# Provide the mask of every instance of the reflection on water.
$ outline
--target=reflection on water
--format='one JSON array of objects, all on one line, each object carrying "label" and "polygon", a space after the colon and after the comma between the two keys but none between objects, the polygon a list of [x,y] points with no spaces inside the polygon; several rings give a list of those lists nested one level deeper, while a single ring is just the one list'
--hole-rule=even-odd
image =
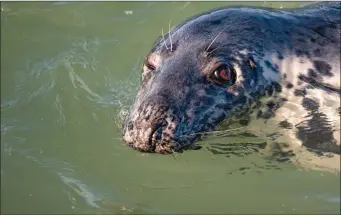
[{"label": "reflection on water", "polygon": [[[192,15],[207,9],[228,4],[224,2],[76,2],[3,2],[1,6],[1,205],[1,213],[109,213],[320,213],[335,213],[340,210],[340,188],[338,175],[301,169],[291,163],[291,152],[269,153],[268,147],[274,146],[242,129],[235,133],[227,132],[216,133],[199,142],[200,150],[191,150],[171,156],[165,156],[139,153],[125,146],[120,133],[122,120],[133,101],[139,82],[141,65],[147,52],[162,28],[168,27],[169,20],[177,23]],[[299,2],[243,2],[239,4],[291,7],[299,6]]]}]

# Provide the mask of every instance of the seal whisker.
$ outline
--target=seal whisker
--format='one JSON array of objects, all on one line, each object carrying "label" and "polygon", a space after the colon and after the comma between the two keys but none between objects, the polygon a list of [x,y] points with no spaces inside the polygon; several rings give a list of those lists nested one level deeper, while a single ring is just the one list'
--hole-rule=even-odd
[{"label": "seal whisker", "polygon": [[122,130],[117,130],[120,128],[121,129],[122,126],[120,126],[116,119],[112,114],[110,111],[110,115],[114,122],[117,126],[116,128],[118,133],[121,135],[122,135],[124,134],[120,131]]},{"label": "seal whisker", "polygon": [[219,32],[216,37],[215,37],[207,48],[206,51],[208,51],[208,50],[214,42],[218,37],[225,29],[225,28]]},{"label": "seal whisker", "polygon": [[171,45],[170,50],[172,53],[172,42],[171,31],[170,27],[171,23],[171,19],[169,22],[169,31],[168,32],[170,40],[170,47]]},{"label": "seal whisker", "polygon": [[172,148],[171,151],[172,152],[171,154],[173,157],[175,161],[176,159],[175,153],[176,153]]},{"label": "seal whisker", "polygon": [[200,132],[193,133],[185,135],[181,135],[180,137],[184,137],[196,135],[201,134],[201,135],[210,134],[218,134],[227,132],[239,130],[243,128],[246,128],[246,126],[242,126],[242,127],[235,128],[233,129],[229,129],[217,131]]},{"label": "seal whisker", "polygon": [[211,55],[209,54],[211,54],[219,48],[222,46],[219,46],[215,48],[207,54]]},{"label": "seal whisker", "polygon": [[162,31],[161,31],[164,43],[167,50],[169,50],[167,45],[165,39],[163,31],[163,29],[162,27]]}]

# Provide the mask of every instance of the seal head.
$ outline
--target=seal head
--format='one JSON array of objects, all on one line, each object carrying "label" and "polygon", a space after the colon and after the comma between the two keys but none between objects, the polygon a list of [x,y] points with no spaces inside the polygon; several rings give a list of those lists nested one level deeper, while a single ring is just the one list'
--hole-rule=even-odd
[{"label": "seal head", "polygon": [[[282,75],[278,66],[271,61],[265,60],[268,55],[276,56],[277,60],[283,59],[283,50],[291,51],[300,44],[292,39],[297,35],[304,36],[305,32],[301,27],[326,23],[323,18],[306,13],[298,15],[294,12],[246,7],[232,7],[219,9],[196,16],[174,27],[171,31],[157,39],[145,60],[142,71],[142,83],[130,112],[123,124],[123,139],[131,146],[138,150],[146,152],[169,153],[189,148],[195,140],[199,139],[204,133],[214,130],[222,121],[233,117],[240,118],[254,114],[259,117],[270,118],[278,106],[287,100],[277,95],[282,91],[281,81]],[[261,97],[272,98],[270,102],[264,103],[260,102]],[[266,107],[267,111],[256,111],[261,106]],[[287,33],[294,32],[291,36]]]},{"label": "seal head", "polygon": [[[165,152],[178,151],[189,146],[205,132],[213,130],[226,118],[241,112],[254,100],[251,93],[256,95],[266,87],[263,83],[269,82],[262,77],[261,72],[257,70],[256,65],[251,55],[241,53],[240,50],[247,50],[250,32],[261,38],[261,33],[255,30],[262,20],[249,21],[248,25],[239,25],[243,20],[236,9],[229,11],[218,11],[213,14],[203,16],[176,27],[164,37],[160,37],[154,45],[144,64],[142,74],[142,85],[138,93],[134,104],[124,126],[124,140],[135,148],[147,152]],[[260,50],[256,48],[257,44],[253,43],[253,49]],[[221,26],[229,26],[223,30]],[[245,36],[235,36],[236,34]],[[243,13],[251,13],[247,11]]]}]

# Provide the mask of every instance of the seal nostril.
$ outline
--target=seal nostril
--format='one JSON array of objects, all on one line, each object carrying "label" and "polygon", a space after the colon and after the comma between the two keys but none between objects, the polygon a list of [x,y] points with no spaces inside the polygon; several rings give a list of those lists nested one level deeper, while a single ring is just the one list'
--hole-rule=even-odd
[{"label": "seal nostril", "polygon": [[133,130],[134,126],[132,121],[129,121],[128,126],[127,125],[128,130]]},{"label": "seal nostril", "polygon": [[160,141],[161,140],[162,132],[162,127],[159,127],[152,135],[153,140]]},{"label": "seal nostril", "polygon": [[162,131],[161,125],[163,124],[159,123],[154,127],[154,128],[150,134],[149,139],[148,141],[149,145],[153,146],[153,149],[155,149],[155,145],[156,145],[154,141],[158,139],[155,137],[158,137],[158,133],[161,133]]},{"label": "seal nostril", "polygon": [[154,128],[150,134],[149,139],[149,141],[148,141],[150,145],[154,147],[155,150],[156,143],[161,141],[163,129],[168,123],[166,121],[162,121],[164,122],[161,122],[157,124],[156,124]]}]

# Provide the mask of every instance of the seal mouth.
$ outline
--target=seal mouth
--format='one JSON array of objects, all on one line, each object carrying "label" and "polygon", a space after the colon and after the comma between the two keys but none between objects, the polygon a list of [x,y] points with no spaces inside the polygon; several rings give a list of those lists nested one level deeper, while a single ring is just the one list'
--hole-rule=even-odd
[{"label": "seal mouth", "polygon": [[164,121],[165,122],[160,122],[155,125],[150,131],[148,135],[148,138],[143,141],[144,140],[137,137],[133,137],[129,135],[123,137],[126,141],[127,145],[138,151],[147,153],[151,153],[168,154],[178,151],[177,148],[180,148],[181,145],[175,141],[171,140],[165,140],[161,137],[168,134],[163,133],[163,128],[167,127],[168,123]]},{"label": "seal mouth", "polygon": [[[156,123],[149,123],[148,127],[132,121],[127,119],[124,124],[124,133],[123,138],[127,145],[140,152],[147,153],[167,154],[171,154],[176,152],[181,154],[184,150],[191,149],[196,149],[201,148],[193,144],[198,140],[202,139],[203,135],[202,132],[189,132],[191,133],[182,132],[185,130],[184,125],[180,119],[174,121],[168,119],[156,120],[152,120]],[[173,123],[176,121],[176,125]]]},{"label": "seal mouth", "polygon": [[181,153],[185,150],[192,149],[196,150],[202,147],[194,145],[195,141],[202,139],[203,135],[194,133],[177,136],[174,133],[170,134],[164,131],[168,124],[167,122],[160,122],[155,125],[148,133],[148,138],[144,139],[139,136],[135,136],[128,132],[125,134],[124,139],[128,146],[140,152],[147,153],[168,154],[177,153]]}]

